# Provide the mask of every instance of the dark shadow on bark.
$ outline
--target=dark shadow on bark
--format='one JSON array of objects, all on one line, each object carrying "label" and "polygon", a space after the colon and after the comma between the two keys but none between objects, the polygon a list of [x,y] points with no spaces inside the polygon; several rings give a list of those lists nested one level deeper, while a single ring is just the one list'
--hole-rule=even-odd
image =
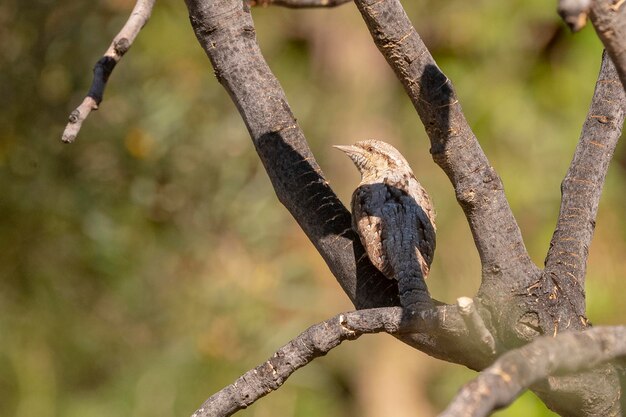
[{"label": "dark shadow on bark", "polygon": [[[451,127],[450,122],[450,105],[452,105],[451,99],[454,97],[454,93],[447,77],[436,65],[428,64],[424,70],[420,80],[419,100],[426,103],[430,113],[425,128],[430,137],[436,137],[447,138]],[[444,153],[447,146],[447,141],[441,140],[436,142],[432,142],[430,153],[434,155]]]},{"label": "dark shadow on bark", "polygon": [[[328,245],[339,239],[348,240],[347,245],[352,245],[352,250],[335,251],[334,256],[344,258],[341,262],[333,262],[334,266],[348,268],[356,262],[356,271],[341,271],[341,275],[351,278],[343,282],[339,281],[351,298],[357,309],[394,306],[400,305],[396,283],[387,279],[371,264],[357,235],[352,229],[350,213],[332,190],[328,183],[302,155],[285,141],[281,132],[268,132],[260,137],[255,143],[262,162],[271,161],[275,189],[288,190],[287,194],[278,192],[277,195],[297,195],[298,205],[288,207],[293,216],[305,230],[309,228],[297,219],[306,219],[309,225],[313,224],[318,230],[314,235],[322,237],[317,241],[311,241],[315,246]],[[296,190],[291,189],[294,185],[303,183],[307,185]],[[321,250],[322,255],[327,251]],[[353,256],[354,260],[347,259]]]}]

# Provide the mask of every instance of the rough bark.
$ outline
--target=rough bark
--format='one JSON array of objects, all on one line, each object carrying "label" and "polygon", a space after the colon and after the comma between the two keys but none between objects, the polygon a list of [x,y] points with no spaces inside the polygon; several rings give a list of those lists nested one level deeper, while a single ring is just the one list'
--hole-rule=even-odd
[{"label": "rough bark", "polygon": [[244,120],[257,151],[271,180],[278,198],[294,217],[324,259],[344,290],[357,308],[365,308],[398,305],[397,289],[394,283],[384,278],[376,268],[371,265],[358,238],[352,229],[350,214],[331,189],[313,155],[290,109],[284,92],[265,61],[257,44],[254,27],[248,5],[237,0],[217,0],[209,2],[197,0],[185,0],[189,9],[190,19],[198,40],[212,62],[216,77],[229,93]]},{"label": "rough bark", "polygon": [[[217,79],[226,89],[240,112],[279,199],[296,220],[313,243],[357,309],[399,305],[397,284],[387,279],[372,265],[351,225],[351,215],[331,189],[313,155],[290,109],[283,91],[264,59],[257,44],[253,23],[248,5],[237,0],[218,0],[211,2],[196,0],[186,0],[192,25],[199,41],[212,63]],[[401,335],[402,340],[432,356],[468,366],[479,370],[490,362],[481,354],[475,343],[457,343],[450,332],[441,334],[429,334]],[[465,327],[461,320],[457,333],[464,332]]]},{"label": "rough bark", "polygon": [[[440,417],[480,417],[489,415],[492,411],[507,406],[525,390],[533,384],[551,375],[562,373],[570,373],[593,368],[604,362],[626,356],[626,326],[618,327],[599,327],[582,332],[573,332],[561,334],[556,337],[544,336],[521,348],[507,352],[477,377],[464,386]],[[612,402],[601,404],[595,411],[597,416],[616,416],[616,410],[611,406],[619,398],[614,398]],[[594,387],[587,387],[590,391],[594,392]],[[586,403],[575,405],[585,407]]]},{"label": "rough bark", "polygon": [[[626,97],[614,66],[607,54],[603,54],[602,65],[592,100],[573,159],[561,187],[562,197],[560,213],[547,256],[545,268],[540,279],[518,296],[516,303],[525,313],[517,328],[520,334],[531,340],[540,334],[555,335],[564,331],[579,331],[587,328],[585,289],[586,263],[595,225],[598,205],[609,164],[622,130],[626,108]],[[554,377],[532,388],[550,408],[565,415],[604,415],[609,406],[613,414],[620,413],[618,373],[613,366],[607,365],[595,371],[564,378]]]},{"label": "rough bark", "polygon": [[510,272],[523,281],[536,272],[536,267],[530,260],[522,240],[521,234],[504,194],[502,183],[480,146],[465,117],[451,82],[439,68],[407,16],[398,0],[356,0],[356,4],[360,11],[376,45],[398,77],[414,106],[430,139],[433,158],[448,176],[456,192],[456,196],[468,219],[483,266],[483,275],[486,282],[491,283],[495,280],[514,280],[506,274]]},{"label": "rough bark", "polygon": [[[449,80],[439,70],[397,1],[356,1],[377,45],[402,82],[425,126],[430,139],[433,157],[449,176],[470,224],[483,266],[483,280],[477,301],[484,324],[504,347],[523,343],[540,333],[534,311],[526,308],[535,284],[541,281],[541,273],[528,257],[518,228],[505,197],[501,181],[489,163],[464,117]],[[286,206],[318,249],[345,290],[358,308],[397,304],[397,287],[379,287],[386,282],[363,255],[362,249],[350,227],[349,215],[325,181],[288,106],[284,93],[267,66],[256,44],[253,24],[247,6],[235,0],[221,0],[206,4],[198,0],[186,0],[197,37],[212,62],[218,79],[225,87],[240,111],[281,202]],[[451,331],[404,335],[402,339],[430,355],[477,369],[485,368],[494,357],[487,354],[484,342],[476,341],[466,345],[458,342],[467,332],[467,328],[457,316]],[[553,409],[566,414],[572,411],[568,405],[575,396],[588,400],[580,391],[586,383],[604,387],[602,401],[615,391],[598,382],[598,374],[592,374],[573,385],[562,379],[550,379],[534,388]],[[572,415],[592,415],[597,408],[587,408]]]},{"label": "rough bark", "polygon": [[555,231],[552,237],[541,281],[528,290],[539,317],[538,325],[543,333],[552,334],[568,329],[583,330],[587,325],[585,295],[586,264],[595,226],[599,202],[608,168],[623,127],[626,108],[626,96],[620,82],[615,68],[607,54],[603,54],[602,65],[590,107],[571,163],[561,186],[562,195],[560,212]]},{"label": "rough bark", "polygon": [[[398,0],[355,0],[376,45],[398,77],[414,106],[430,138],[432,158],[446,173],[455,189],[457,199],[467,217],[482,264],[482,281],[479,295],[490,310],[509,303],[511,293],[528,286],[539,278],[539,270],[531,261],[525,248],[519,228],[508,205],[501,180],[489,162],[464,116],[451,82],[439,68],[410,21]],[[516,333],[510,334],[519,318],[511,310],[508,315],[500,317],[496,324],[503,337],[517,338]]]},{"label": "rough bark", "polygon": [[[547,317],[558,317],[548,323],[551,332],[560,324],[573,329],[584,322],[576,312],[578,299],[575,291],[567,292],[569,297],[554,295],[556,285],[549,286],[550,291],[546,292],[547,282],[565,281],[565,277],[555,278],[550,269],[542,274],[529,262],[515,223],[503,193],[500,180],[492,169],[490,176],[483,177],[481,168],[471,164],[487,160],[465,120],[449,80],[439,70],[397,0],[355,0],[369,28],[375,42],[404,86],[424,124],[431,140],[433,157],[449,176],[455,188],[459,202],[466,212],[483,265],[482,283],[478,295],[491,314],[491,322],[500,341],[510,348],[526,343],[541,333],[547,333]],[[556,380],[535,390],[549,406],[558,412],[569,413],[573,398],[582,398],[594,406],[578,408],[578,415],[593,415],[605,401],[616,409],[620,406],[614,402],[616,390],[616,375],[614,370],[607,370],[604,378],[592,373],[572,384]],[[623,122],[623,100],[612,100],[624,92],[610,83],[610,67],[604,65],[588,118],[602,120],[604,115],[616,121],[594,143],[614,142],[620,135]],[[602,156],[597,167],[603,180],[612,152]],[[590,154],[576,160],[575,165],[592,166],[597,163]],[[569,253],[559,253],[554,258],[554,264],[567,264]],[[591,385],[602,388],[592,395],[585,387]],[[478,186],[466,192],[462,180]],[[591,196],[599,199],[602,182]],[[595,221],[596,210],[591,210],[588,219]],[[581,137],[589,136],[592,129],[587,127]],[[569,213],[562,213],[561,222],[566,221]],[[455,140],[458,147],[446,148]],[[586,263],[587,252],[580,258]],[[472,161],[466,161],[467,155],[472,155]],[[490,229],[495,223],[499,230]],[[486,246],[490,251],[480,251]],[[584,292],[582,302],[584,312]],[[437,146],[444,150],[440,153]]]},{"label": "rough bark", "polygon": [[[270,358],[262,364],[247,372],[232,384],[224,388],[207,399],[191,417],[222,417],[231,415],[237,411],[247,407],[260,398],[276,390],[298,369],[306,365],[316,358],[323,356],[346,340],[354,340],[365,334],[384,332],[394,334],[413,330],[409,321],[405,320],[403,309],[398,307],[363,310],[343,313],[309,328],[280,349]],[[443,332],[460,327],[461,323],[450,323],[459,317],[454,306],[440,306],[435,314],[425,318],[434,320],[431,327],[436,328]]]}]

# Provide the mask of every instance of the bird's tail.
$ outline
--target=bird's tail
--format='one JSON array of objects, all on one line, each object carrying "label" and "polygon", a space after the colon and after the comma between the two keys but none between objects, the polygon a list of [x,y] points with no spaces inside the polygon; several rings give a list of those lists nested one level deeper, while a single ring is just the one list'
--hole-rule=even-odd
[{"label": "bird's tail", "polygon": [[418,277],[417,274],[412,275],[404,274],[398,278],[398,286],[400,302],[403,308],[414,311],[418,311],[433,307],[433,303],[425,283],[420,273]]},{"label": "bird's tail", "polygon": [[433,307],[433,303],[426,284],[425,279],[429,271],[428,265],[419,252],[415,250],[417,257],[416,262],[407,262],[411,265],[395,269],[395,277],[398,282],[399,297],[402,308],[414,311],[419,311]]}]

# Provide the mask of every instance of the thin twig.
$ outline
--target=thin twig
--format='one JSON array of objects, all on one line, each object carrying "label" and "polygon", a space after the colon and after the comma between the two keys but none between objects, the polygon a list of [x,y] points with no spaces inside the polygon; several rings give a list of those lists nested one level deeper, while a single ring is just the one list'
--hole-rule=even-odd
[{"label": "thin twig", "polygon": [[107,81],[115,66],[133,43],[139,32],[149,19],[156,0],[137,0],[134,8],[129,18],[121,30],[116,36],[102,58],[99,59],[93,70],[94,76],[91,86],[84,100],[76,109],[72,111],[69,117],[69,121],[62,135],[62,141],[69,144],[75,140],[81,128],[83,122],[92,111],[97,109],[102,100]]},{"label": "thin twig", "polygon": [[352,1],[353,0],[249,0],[249,4],[252,6],[258,6],[265,7],[271,5],[297,9],[300,8],[326,8],[339,6]]},{"label": "thin twig", "polygon": [[[598,327],[582,332],[572,332],[560,334],[556,337],[544,336],[523,347],[506,353],[476,378],[464,386],[440,417],[480,417],[489,415],[494,410],[507,406],[519,395],[533,384],[551,375],[562,373],[573,373],[593,368],[603,363],[626,355],[626,326],[617,327]],[[619,403],[619,396],[612,401]]]}]

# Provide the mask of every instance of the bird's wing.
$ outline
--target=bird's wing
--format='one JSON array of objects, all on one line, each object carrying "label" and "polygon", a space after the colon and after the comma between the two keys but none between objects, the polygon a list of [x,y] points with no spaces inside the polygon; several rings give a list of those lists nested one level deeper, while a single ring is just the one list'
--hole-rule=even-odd
[{"label": "bird's wing", "polygon": [[433,260],[436,242],[435,212],[431,201],[423,187],[415,180],[409,184],[409,193],[401,198],[408,200],[403,204],[407,207],[417,206],[415,218],[411,219],[417,231],[417,247],[429,268]]},{"label": "bird's wing", "polygon": [[[435,233],[432,208],[428,199],[427,195],[416,192],[406,193],[393,185],[381,183],[361,185],[354,191],[352,202],[352,213],[353,229],[357,232],[371,262],[388,278],[398,278],[399,269],[420,268],[424,276],[427,276],[432,262],[435,248]],[[414,262],[410,265],[401,265],[410,259]]]},{"label": "bird's wing", "polygon": [[[427,216],[423,210],[419,210],[416,214],[415,225],[418,237],[417,242],[417,248],[422,256],[428,268],[429,268],[433,260],[436,242],[436,237],[434,225],[431,221],[429,216]],[[425,276],[429,270],[427,268]]]},{"label": "bird's wing", "polygon": [[385,275],[388,279],[393,279],[393,272],[385,255],[383,250],[382,239],[382,226],[381,209],[384,202],[384,195],[379,195],[383,190],[376,186],[383,184],[374,184],[372,185],[363,185],[358,187],[353,194],[352,199],[352,215],[353,229],[357,232],[369,258],[373,265]]}]

